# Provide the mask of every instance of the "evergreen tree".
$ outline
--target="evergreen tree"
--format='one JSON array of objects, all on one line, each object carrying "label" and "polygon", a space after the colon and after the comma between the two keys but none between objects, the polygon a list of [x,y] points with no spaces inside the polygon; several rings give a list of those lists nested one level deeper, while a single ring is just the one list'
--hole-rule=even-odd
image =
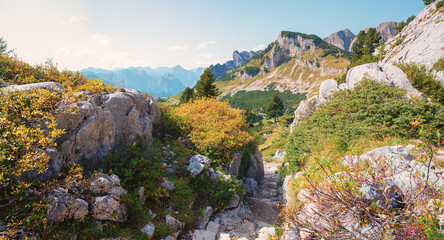
[{"label": "evergreen tree", "polygon": [[269,118],[273,118],[276,124],[278,117],[279,117],[283,115],[284,106],[283,102],[280,98],[278,93],[277,92],[273,94],[272,97],[267,105],[266,109],[266,113],[268,117]]},{"label": "evergreen tree", "polygon": [[199,81],[197,82],[196,87],[195,97],[198,98],[206,97],[213,98],[217,97],[220,94],[218,90],[214,84],[215,75],[211,72],[210,68],[206,68],[204,72],[201,76]]},{"label": "evergreen tree", "polygon": [[255,115],[252,111],[252,108],[247,108],[244,113],[245,119],[246,117],[246,122],[247,124],[251,124],[254,123],[255,119]]},{"label": "evergreen tree", "polygon": [[427,5],[428,5],[434,2],[434,0],[423,0],[424,4]]},{"label": "evergreen tree", "polygon": [[362,30],[357,36],[357,39],[352,48],[353,52],[353,57],[351,61],[351,67],[371,62],[377,61],[377,58],[373,54],[375,50],[378,46],[380,42],[381,38],[380,33],[374,28],[370,28],[366,31]]},{"label": "evergreen tree", "polygon": [[191,88],[187,87],[183,92],[180,98],[180,104],[183,104],[189,102],[194,96],[194,90]]}]

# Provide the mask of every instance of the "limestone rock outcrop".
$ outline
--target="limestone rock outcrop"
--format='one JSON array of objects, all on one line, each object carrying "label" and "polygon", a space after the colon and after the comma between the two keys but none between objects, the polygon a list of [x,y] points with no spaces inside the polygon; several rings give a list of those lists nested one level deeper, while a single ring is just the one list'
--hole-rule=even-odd
[{"label": "limestone rock outcrop", "polygon": [[189,159],[189,164],[188,169],[191,173],[193,176],[197,176],[199,174],[205,169],[210,167],[211,161],[210,159],[202,155],[198,155],[200,154],[196,155],[195,155]]},{"label": "limestone rock outcrop", "polygon": [[415,94],[419,92],[413,87],[408,79],[406,74],[400,69],[392,64],[376,63],[369,63],[351,68],[347,74],[346,80],[346,84],[343,88],[353,89],[356,84],[366,78],[372,79],[380,82],[384,84],[390,84],[405,89],[410,93]]},{"label": "limestone rock outcrop", "polygon": [[388,51],[383,61],[385,63],[405,62],[404,63],[414,62],[421,65],[425,65],[429,69],[440,59],[444,58],[444,13],[436,9],[436,4],[438,1],[435,2],[426,7],[415,19],[398,34],[386,42],[386,50]]},{"label": "limestone rock outcrop", "polygon": [[12,85],[2,88],[2,90],[11,91],[20,91],[24,92],[29,91],[35,89],[41,88],[53,91],[56,91],[63,92],[63,88],[59,83],[51,82],[43,82],[39,83],[35,83],[19,85]]},{"label": "limestone rock outcrop", "polygon": [[210,66],[210,69],[213,74],[215,74],[215,80],[217,80],[223,77],[229,72],[242,65],[247,61],[249,60],[259,52],[252,51],[248,52],[247,51],[239,52],[237,50],[233,52],[233,60],[231,60],[223,64],[219,64],[213,65]]},{"label": "limestone rock outcrop", "polygon": [[112,175],[111,177],[106,174],[101,173],[97,175],[91,184],[90,189],[93,194],[100,195],[94,198],[94,202],[92,206],[92,214],[94,219],[101,220],[106,220],[118,222],[125,222],[127,219],[127,210],[125,204],[121,200],[121,196],[127,193],[120,185],[120,181],[117,175]]},{"label": "limestone rock outcrop", "polygon": [[121,92],[110,92],[95,96],[85,93],[91,101],[80,101],[64,108],[65,109],[75,109],[75,114],[68,114],[60,109],[63,113],[58,116],[57,121],[59,129],[65,129],[65,135],[61,138],[61,142],[59,151],[61,155],[66,162],[77,162],[84,158],[99,158],[111,152],[117,145],[118,140],[128,143],[135,141],[138,135],[144,137],[146,142],[152,141],[152,133],[153,123],[160,122],[160,109],[155,101],[149,96],[146,100],[139,91],[126,89]]}]

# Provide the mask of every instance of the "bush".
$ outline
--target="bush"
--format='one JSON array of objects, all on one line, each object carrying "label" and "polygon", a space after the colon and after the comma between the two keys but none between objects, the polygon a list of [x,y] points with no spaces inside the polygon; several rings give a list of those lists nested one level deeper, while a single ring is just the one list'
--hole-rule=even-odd
[{"label": "bush", "polygon": [[410,122],[422,119],[425,126],[429,129],[444,130],[444,114],[439,105],[420,100],[416,102],[404,98],[406,91],[395,86],[385,85],[369,80],[360,82],[354,89],[335,93],[328,102],[323,105],[309,118],[296,127],[287,144],[286,159],[290,164],[290,171],[298,171],[312,151],[323,143],[330,143],[335,150],[346,151],[356,142],[363,138],[382,140],[385,136],[414,137],[418,133],[411,127]]},{"label": "bush", "polygon": [[[428,97],[434,101],[438,102],[444,106],[444,87],[442,84],[432,72],[426,69],[425,65],[418,65],[414,63],[401,63],[397,65],[406,73],[409,80],[412,85],[418,90],[424,93]],[[434,66],[439,67],[440,62],[438,61]]]},{"label": "bush", "polygon": [[256,76],[260,71],[260,68],[258,67],[253,67],[247,66],[245,69],[246,73],[252,77]]},{"label": "bush", "polygon": [[185,123],[184,127],[191,135],[190,140],[195,144],[197,151],[219,162],[219,164],[227,164],[236,150],[240,150],[253,140],[252,136],[247,131],[247,126],[245,122],[245,118],[241,110],[234,109],[229,107],[228,103],[224,102],[220,102],[214,99],[203,98],[180,106],[175,110],[176,114],[183,118]]}]

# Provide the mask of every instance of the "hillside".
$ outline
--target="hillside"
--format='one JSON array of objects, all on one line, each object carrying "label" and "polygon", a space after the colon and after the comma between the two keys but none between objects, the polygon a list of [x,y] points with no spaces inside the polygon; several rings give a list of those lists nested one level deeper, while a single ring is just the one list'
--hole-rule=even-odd
[{"label": "hillside", "polygon": [[126,88],[130,88],[151,94],[154,98],[161,97],[167,97],[175,95],[182,92],[187,87],[194,87],[203,71],[203,68],[199,68],[187,70],[178,65],[174,67],[160,67],[156,68],[144,67],[134,67],[123,69],[108,70],[91,68],[87,68],[80,71],[80,72],[85,74],[87,78],[92,78],[101,79],[107,83],[109,83],[114,86],[118,86]]},{"label": "hillside", "polygon": [[279,35],[276,41],[270,44],[264,51],[257,55],[240,67],[230,73],[216,83],[217,87],[222,90],[222,96],[229,95],[233,95],[240,91],[265,91],[270,89],[274,89],[282,92],[287,90],[293,93],[309,93],[315,89],[324,80],[336,77],[344,73],[349,63],[350,52],[349,53],[327,43],[315,35],[310,35],[293,32],[283,31]]},{"label": "hillside", "polygon": [[253,51],[247,52],[248,51],[238,52],[237,50],[233,52],[233,60],[230,60],[225,63],[221,64],[212,65],[211,64],[210,69],[215,76],[215,80],[217,80],[224,77],[225,76],[230,72],[238,67],[242,66],[243,64],[249,60],[254,56],[260,52],[261,51],[257,52]]}]

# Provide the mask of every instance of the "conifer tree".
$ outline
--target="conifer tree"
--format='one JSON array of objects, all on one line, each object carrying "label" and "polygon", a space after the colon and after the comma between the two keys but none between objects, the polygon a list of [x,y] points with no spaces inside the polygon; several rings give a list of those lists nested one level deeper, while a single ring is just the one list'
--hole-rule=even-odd
[{"label": "conifer tree", "polygon": [[210,68],[206,68],[204,72],[201,76],[199,81],[197,82],[196,87],[195,97],[198,98],[206,97],[210,98],[214,98],[218,96],[220,94],[218,90],[214,84],[215,75],[211,72]]},{"label": "conifer tree", "polygon": [[194,90],[191,88],[187,87],[183,92],[180,98],[180,104],[183,104],[189,102],[194,96]]},{"label": "conifer tree", "polygon": [[283,114],[284,106],[283,102],[280,98],[278,93],[276,92],[275,92],[267,105],[266,109],[266,113],[269,118],[273,118],[275,123],[277,122],[278,117],[282,116]]}]

